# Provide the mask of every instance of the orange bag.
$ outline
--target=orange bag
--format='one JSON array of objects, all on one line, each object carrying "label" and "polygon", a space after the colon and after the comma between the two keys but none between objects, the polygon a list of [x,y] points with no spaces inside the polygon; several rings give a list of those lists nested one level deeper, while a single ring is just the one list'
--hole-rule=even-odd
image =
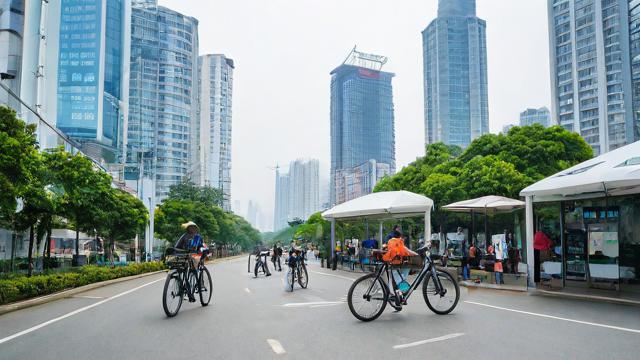
[{"label": "orange bag", "polygon": [[383,260],[390,263],[394,264],[398,264],[402,263],[402,257],[407,257],[412,255],[406,247],[405,248],[404,240],[400,238],[393,238],[388,241],[387,246],[387,252],[383,256]]}]

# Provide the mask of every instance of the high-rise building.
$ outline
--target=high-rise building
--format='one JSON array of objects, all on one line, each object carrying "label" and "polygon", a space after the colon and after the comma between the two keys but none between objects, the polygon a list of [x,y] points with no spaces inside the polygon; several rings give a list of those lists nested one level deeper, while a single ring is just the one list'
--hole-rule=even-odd
[{"label": "high-rise building", "polygon": [[[127,118],[128,96],[128,82],[126,78],[129,66],[130,26],[130,2],[125,0],[61,0],[59,6],[59,26],[57,46],[50,41],[55,37],[50,37],[48,45],[58,48],[58,55],[55,59],[57,66],[57,82],[55,88],[57,102],[48,104],[50,109],[55,106],[56,122],[57,127],[69,136],[83,143],[83,150],[91,156],[107,163],[119,163],[123,160],[124,128]],[[48,16],[57,16],[50,12]]]},{"label": "high-rise building", "polygon": [[550,112],[548,108],[544,107],[538,109],[528,108],[524,111],[520,113],[520,117],[519,126],[526,126],[535,124],[539,124],[545,127],[551,126]]},{"label": "high-rise building", "polygon": [[276,171],[276,184],[274,218],[274,230],[278,230],[287,226],[287,222],[297,218],[304,220],[308,219],[310,215],[320,210],[319,187],[319,161],[315,159],[306,161],[302,160],[297,160],[290,163],[288,173],[280,173],[279,167]]},{"label": "high-rise building", "polygon": [[630,56],[629,27],[630,14],[629,9],[629,0],[548,0],[552,103],[551,111],[552,117],[565,129],[579,133],[593,149],[595,155],[600,154],[638,140],[637,126],[638,122],[634,118],[633,109]]},{"label": "high-rise building", "polygon": [[153,177],[155,185],[155,196],[157,203],[165,198],[171,185],[177,184],[190,177],[190,154],[194,151],[191,147],[196,143],[193,138],[192,129],[197,123],[197,100],[198,22],[195,18],[187,16],[170,9],[157,5],[157,0],[135,0],[132,7],[131,24],[132,41],[130,61],[131,65],[129,104],[128,138],[126,175],[128,179],[137,179],[140,173],[145,177]]},{"label": "high-rise building", "polygon": [[336,172],[335,197],[336,204],[342,203],[357,198],[366,194],[372,193],[375,186],[384,176],[390,175],[390,168],[389,164],[382,163],[378,163],[373,159],[352,168],[339,170]]},{"label": "high-rise building", "polygon": [[331,72],[331,96],[330,119],[331,153],[330,188],[330,204],[337,204],[336,187],[342,170],[351,169],[371,160],[388,165],[391,174],[395,173],[395,148],[394,115],[392,84],[393,73],[381,71],[382,66],[387,62],[387,57],[359,52],[354,48],[343,63]]},{"label": "high-rise building", "polygon": [[[20,97],[45,120],[76,141],[83,152],[103,164],[123,163],[123,148],[126,144],[125,129],[128,114],[128,82],[125,78],[129,72],[130,30],[130,12],[131,4],[129,0],[62,0],[58,1],[24,1],[24,30],[20,87]],[[59,145],[52,133],[43,132],[44,126],[40,126],[38,132],[39,142],[44,149]],[[23,108],[20,114],[29,122],[38,123],[35,115]]]},{"label": "high-rise building", "polygon": [[230,210],[231,184],[232,97],[234,61],[224,55],[215,54],[199,56],[199,121],[193,132],[197,144],[192,155],[193,171],[192,178],[195,184],[210,186],[220,189],[223,194],[223,206],[224,210]]},{"label": "high-rise building", "polygon": [[[2,73],[2,82],[16,94],[20,93],[21,70],[22,60],[22,45],[24,33],[24,0],[0,0],[0,73]],[[6,105],[19,112],[20,108],[18,101],[2,89],[0,92],[0,104]]]},{"label": "high-rise building", "polygon": [[476,16],[475,0],[438,0],[438,17],[432,21],[422,33],[423,45],[425,143],[429,144],[438,142],[466,147],[476,138],[489,132],[487,73],[486,22]]},{"label": "high-rise building", "polygon": [[640,1],[636,0],[629,0],[629,32],[631,68],[632,90],[633,131],[633,136],[634,140],[640,140]]}]

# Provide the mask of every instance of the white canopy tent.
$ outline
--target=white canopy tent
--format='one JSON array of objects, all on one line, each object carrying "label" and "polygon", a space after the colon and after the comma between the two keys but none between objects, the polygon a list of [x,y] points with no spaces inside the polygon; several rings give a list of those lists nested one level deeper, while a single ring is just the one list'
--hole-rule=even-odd
[{"label": "white canopy tent", "polygon": [[[431,238],[431,228],[430,213],[434,203],[432,199],[418,194],[407,191],[390,191],[384,192],[372,193],[338,205],[322,213],[322,217],[331,221],[331,250],[332,258],[335,257],[335,220],[374,219],[379,220],[396,219],[409,217],[424,216],[425,226],[425,239]],[[380,222],[380,235],[382,231],[382,222]]]},{"label": "white canopy tent", "polygon": [[505,212],[509,212],[517,209],[524,208],[525,204],[523,201],[500,196],[491,195],[457,202],[441,207],[444,209],[455,212],[481,212],[486,213]]},{"label": "white canopy tent", "polygon": [[[640,193],[640,140],[633,143],[611,151],[567,169],[535,183],[524,189],[520,192],[520,196],[525,197],[527,250],[528,256],[533,256],[533,233],[534,229],[533,216],[533,202],[542,202],[583,199]],[[529,262],[529,272],[533,274],[533,262]],[[534,286],[533,277],[529,277],[529,285]]]}]

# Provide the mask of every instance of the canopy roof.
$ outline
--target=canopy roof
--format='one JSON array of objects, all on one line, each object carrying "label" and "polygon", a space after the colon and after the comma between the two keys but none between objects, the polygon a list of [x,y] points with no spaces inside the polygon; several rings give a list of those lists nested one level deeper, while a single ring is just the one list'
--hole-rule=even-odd
[{"label": "canopy roof", "polygon": [[455,212],[480,212],[484,213],[489,212],[507,212],[524,207],[525,203],[522,201],[500,196],[491,195],[482,197],[453,203],[442,207],[444,209]]},{"label": "canopy roof", "polygon": [[640,193],[640,140],[633,143],[606,153],[577,165],[537,182],[522,190],[519,196],[534,196],[533,200],[537,202],[546,201],[569,200],[583,198]]},{"label": "canopy roof", "polygon": [[322,213],[322,217],[326,219],[343,219],[341,220],[360,218],[377,219],[398,218],[428,215],[433,207],[433,200],[422,195],[406,191],[391,191],[385,192],[372,193],[338,205]]}]

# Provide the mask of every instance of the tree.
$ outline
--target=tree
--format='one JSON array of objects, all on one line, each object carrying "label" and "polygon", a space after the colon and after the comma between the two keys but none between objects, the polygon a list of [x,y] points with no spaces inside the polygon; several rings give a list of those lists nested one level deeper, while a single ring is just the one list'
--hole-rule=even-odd
[{"label": "tree", "polygon": [[35,124],[28,125],[23,121],[18,119],[14,111],[5,106],[0,106],[0,221],[5,225],[10,225],[17,206],[16,199],[23,196],[32,182],[38,167],[38,153],[35,132]]},{"label": "tree", "polygon": [[193,182],[185,181],[179,184],[170,186],[167,200],[188,200],[201,203],[209,207],[217,206],[221,208],[223,200],[223,194],[221,190],[210,186],[196,186]]},{"label": "tree", "polygon": [[108,253],[110,261],[113,262],[113,252],[116,241],[121,242],[132,240],[137,234],[143,233],[148,221],[148,212],[142,201],[128,193],[120,189],[111,189],[101,201],[102,208],[95,218],[99,219],[100,224],[96,230],[109,242],[109,249]]},{"label": "tree", "polygon": [[189,221],[194,221],[200,229],[201,234],[205,240],[209,239],[216,235],[219,230],[218,222],[209,208],[208,208],[201,203],[187,200],[166,200],[156,209],[155,216],[155,231],[158,236],[166,241],[175,242],[185,231],[180,225]]}]

